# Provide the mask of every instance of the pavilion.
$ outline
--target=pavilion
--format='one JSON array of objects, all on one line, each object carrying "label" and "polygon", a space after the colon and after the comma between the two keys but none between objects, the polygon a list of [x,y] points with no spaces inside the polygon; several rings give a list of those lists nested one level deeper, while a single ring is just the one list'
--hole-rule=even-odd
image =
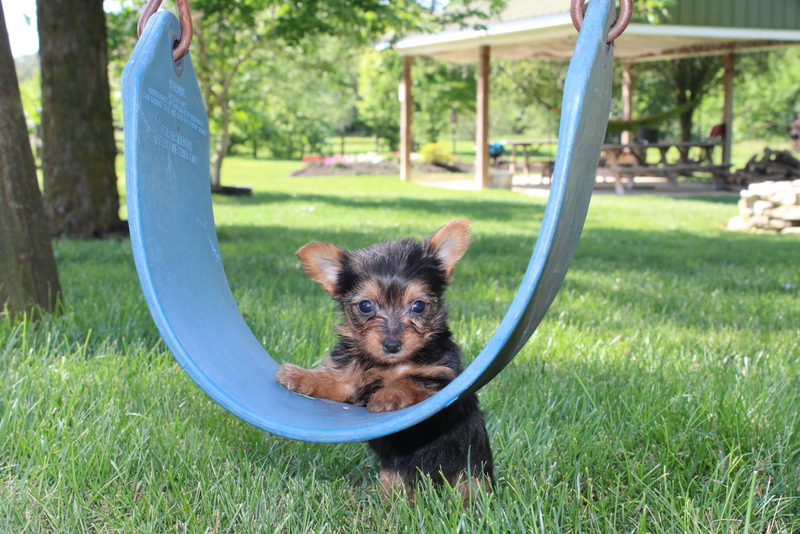
[{"label": "pavilion", "polygon": [[[668,8],[670,22],[661,24],[631,23],[615,43],[615,59],[625,65],[623,93],[623,118],[629,120],[632,107],[632,63],[716,54],[725,56],[723,127],[723,163],[730,163],[733,113],[733,80],[736,53],[800,44],[800,0],[675,0]],[[570,0],[508,0],[504,9],[498,16],[481,23],[482,29],[467,28],[409,37],[397,42],[396,49],[405,61],[400,89],[401,109],[401,180],[410,179],[412,97],[411,90],[411,72],[414,56],[426,56],[459,63],[479,63],[476,102],[476,147],[475,179],[480,187],[487,187],[489,178],[488,129],[489,119],[489,66],[491,57],[511,60],[529,58],[569,60],[577,37],[569,12]]]}]

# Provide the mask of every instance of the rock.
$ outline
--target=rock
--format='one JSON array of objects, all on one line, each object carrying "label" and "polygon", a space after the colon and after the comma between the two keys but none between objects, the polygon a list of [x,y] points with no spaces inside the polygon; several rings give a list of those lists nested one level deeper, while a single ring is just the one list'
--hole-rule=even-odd
[{"label": "rock", "polygon": [[752,208],[754,203],[758,200],[761,200],[761,197],[752,191],[748,189],[743,189],[739,192],[741,197],[739,203],[740,209],[743,207],[750,209]]},{"label": "rock", "polygon": [[773,196],[774,199],[778,200],[778,202],[773,201],[774,203],[782,205],[798,205],[798,194],[792,190],[784,191],[774,195]]},{"label": "rock", "polygon": [[774,181],[763,181],[765,182],[754,183],[750,185],[748,189],[757,195],[761,195],[766,196],[772,193],[774,189],[773,190]]},{"label": "rock", "polygon": [[750,226],[746,220],[741,216],[736,216],[729,219],[727,227],[729,231],[734,231],[743,232],[749,230]]},{"label": "rock", "polygon": [[782,219],[788,221],[795,221],[800,222],[800,206],[790,205],[792,206],[781,206],[771,209],[766,212],[771,218]]},{"label": "rock", "polygon": [[767,210],[774,208],[774,204],[772,202],[765,200],[757,200],[752,207],[753,211],[757,216],[764,215]]},{"label": "rock", "polygon": [[792,226],[792,222],[787,220],[781,219],[769,219],[768,224],[769,228],[771,228],[779,230],[790,227]]},{"label": "rock", "polygon": [[797,197],[790,182],[779,182],[775,184],[775,188],[772,193],[766,196],[764,200],[767,200],[771,202],[775,205],[793,205],[796,203]]},{"label": "rock", "polygon": [[741,191],[738,206],[739,215],[730,219],[727,228],[732,231],[751,231],[759,233],[771,233],[800,234],[800,180],[783,180],[781,181],[767,181],[750,184],[749,189]]}]

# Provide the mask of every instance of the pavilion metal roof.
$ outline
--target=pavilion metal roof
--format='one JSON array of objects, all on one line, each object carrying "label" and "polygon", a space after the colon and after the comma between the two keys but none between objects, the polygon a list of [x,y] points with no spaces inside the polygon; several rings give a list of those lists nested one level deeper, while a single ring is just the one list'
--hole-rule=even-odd
[{"label": "pavilion metal roof", "polygon": [[[677,2],[675,24],[630,24],[623,35],[615,41],[615,58],[624,61],[648,61],[693,56],[749,51],[800,44],[800,2],[796,0],[743,0],[737,0],[726,13],[726,4],[735,0],[718,0],[706,10],[700,10],[703,0]],[[492,58],[511,59],[535,58],[565,60],[571,57],[577,35],[569,14],[570,0],[509,0],[503,12],[479,28],[454,29],[432,34],[412,36],[398,42],[395,49],[402,55],[423,55],[459,63],[477,62],[479,46],[490,45]],[[762,10],[765,16],[755,17],[752,6]]]}]

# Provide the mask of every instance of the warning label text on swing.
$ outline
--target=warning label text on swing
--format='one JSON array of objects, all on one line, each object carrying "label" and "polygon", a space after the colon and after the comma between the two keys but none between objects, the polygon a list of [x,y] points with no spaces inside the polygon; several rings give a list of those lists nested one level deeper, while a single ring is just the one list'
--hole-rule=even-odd
[{"label": "warning label text on swing", "polygon": [[189,162],[197,166],[200,160],[193,152],[193,145],[192,141],[176,132],[171,130],[165,126],[161,126],[160,132],[155,134],[154,139],[155,145],[163,148]]},{"label": "warning label text on swing", "polygon": [[[181,98],[180,93],[176,94],[173,91],[166,95],[149,86],[143,96],[143,99],[169,114],[173,117],[176,118],[203,136],[207,137],[207,131],[204,127],[203,122],[195,115],[188,110],[186,102]],[[175,84],[176,87],[185,92],[179,85]]]}]

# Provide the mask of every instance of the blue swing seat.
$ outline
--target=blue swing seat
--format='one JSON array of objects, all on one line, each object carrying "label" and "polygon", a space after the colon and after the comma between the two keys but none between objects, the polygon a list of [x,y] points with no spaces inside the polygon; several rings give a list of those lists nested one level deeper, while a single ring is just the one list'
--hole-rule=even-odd
[{"label": "blue swing seat", "polygon": [[133,253],[145,299],[165,343],[183,369],[216,402],[242,420],[277,435],[310,442],[338,442],[361,441],[391,434],[421,421],[486,384],[509,363],[534,332],[552,302],[564,278],[579,239],[590,202],[601,147],[610,111],[613,46],[606,43],[608,30],[616,15],[613,0],[593,0],[589,5],[566,78],[558,147],[549,200],[531,260],[514,300],[493,336],[468,368],[441,392],[415,406],[388,413],[370,413],[364,408],[296,395],[278,385],[273,375],[279,366],[251,333],[234,300],[223,268],[214,222],[210,189],[208,124],[190,54],[175,63],[170,52],[180,33],[180,23],[170,12],[153,14],[124,72],[123,87],[127,197]]}]

